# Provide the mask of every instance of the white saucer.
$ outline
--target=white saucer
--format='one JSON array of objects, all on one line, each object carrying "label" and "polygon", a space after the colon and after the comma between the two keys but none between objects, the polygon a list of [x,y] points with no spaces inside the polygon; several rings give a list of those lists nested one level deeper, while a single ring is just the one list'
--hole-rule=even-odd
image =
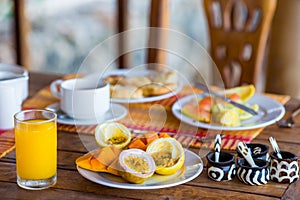
[{"label": "white saucer", "polygon": [[[111,106],[109,111],[106,112],[104,116],[102,116],[99,118],[90,119],[86,120],[74,119],[70,117],[61,115],[59,113],[57,116],[57,122],[62,124],[73,125],[93,125],[98,124],[102,122],[109,122],[119,120],[126,116],[127,114],[127,110],[124,106],[117,104],[111,103],[110,106]],[[52,104],[45,108],[52,111],[56,111],[60,109],[59,103],[54,103],[56,104]]]}]

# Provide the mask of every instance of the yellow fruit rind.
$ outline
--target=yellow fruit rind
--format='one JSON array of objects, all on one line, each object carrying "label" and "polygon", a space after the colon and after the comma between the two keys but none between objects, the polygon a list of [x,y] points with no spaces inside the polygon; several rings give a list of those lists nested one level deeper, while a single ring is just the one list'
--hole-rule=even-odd
[{"label": "yellow fruit rind", "polygon": [[[185,157],[184,155],[184,151],[182,146],[176,139],[172,138],[160,138],[151,143],[147,148],[146,152],[150,154],[153,158],[155,162],[156,168],[155,172],[158,174],[165,175],[169,175],[173,174],[179,170],[184,164]],[[172,164],[170,166],[169,160]]]}]

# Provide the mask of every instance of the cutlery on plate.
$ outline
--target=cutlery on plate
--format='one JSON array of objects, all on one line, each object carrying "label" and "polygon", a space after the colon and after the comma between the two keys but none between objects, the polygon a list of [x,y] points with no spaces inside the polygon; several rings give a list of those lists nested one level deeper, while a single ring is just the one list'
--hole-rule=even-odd
[{"label": "cutlery on plate", "polygon": [[198,88],[205,91],[206,92],[207,92],[213,96],[214,96],[227,102],[253,115],[259,115],[257,114],[259,113],[254,110],[242,104],[236,102],[224,96],[212,91],[205,85],[201,83],[196,82],[194,85]]},{"label": "cutlery on plate", "polygon": [[238,148],[240,152],[246,160],[250,165],[252,167],[258,167],[255,163],[252,157],[249,149],[245,143],[243,142],[239,142],[238,144]]},{"label": "cutlery on plate", "polygon": [[277,125],[280,127],[286,128],[290,128],[294,127],[295,124],[294,117],[300,113],[300,106],[295,110],[293,111],[289,118],[286,119],[278,122]]},{"label": "cutlery on plate", "polygon": [[273,150],[274,150],[276,154],[279,159],[282,159],[282,154],[281,156],[280,150],[277,143],[275,138],[271,137],[269,137],[269,140],[273,148]]},{"label": "cutlery on plate", "polygon": [[219,158],[221,149],[221,138],[220,134],[217,134],[215,138],[215,144],[214,148],[215,152],[215,162],[219,162]]}]

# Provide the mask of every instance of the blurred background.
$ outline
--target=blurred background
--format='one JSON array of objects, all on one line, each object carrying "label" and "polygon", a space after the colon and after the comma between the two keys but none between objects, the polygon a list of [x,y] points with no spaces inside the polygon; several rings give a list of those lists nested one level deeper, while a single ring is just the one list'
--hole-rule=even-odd
[{"label": "blurred background", "polygon": [[[28,45],[27,60],[30,66],[25,66],[33,71],[61,74],[76,73],[83,61],[94,47],[98,44],[117,33],[116,0],[22,0],[26,17],[29,25],[25,28],[28,32],[27,41]],[[299,12],[300,6],[300,1],[296,0],[278,0],[277,7],[273,22],[266,65],[268,67],[267,74],[267,78],[265,91],[277,93],[287,94],[300,99],[300,79],[298,78],[300,69],[300,16]],[[202,0],[169,0],[169,25],[170,29],[177,31],[186,35],[196,41],[205,48],[208,48],[208,40],[207,25],[202,4]],[[14,14],[14,5],[18,0],[0,0],[0,63],[16,63],[16,52]],[[131,29],[143,27],[147,27],[149,22],[149,16],[150,0],[130,0],[129,5],[128,28]],[[145,51],[140,51],[135,53],[132,59],[132,66],[136,66],[145,59]],[[108,48],[103,57],[108,56],[113,52]],[[179,66],[181,61],[174,58],[168,58],[175,62]],[[207,68],[204,61],[203,65],[204,75]],[[198,55],[198,53],[190,51],[193,54]]]},{"label": "blurred background", "polygon": [[[31,70],[55,73],[67,73],[76,72],[83,60],[95,46],[116,33],[117,29],[116,16],[116,0],[27,0],[25,5],[26,11],[30,26],[29,29],[28,42]],[[207,46],[207,35],[205,30],[206,26],[203,11],[201,7],[201,1],[197,0],[191,0],[187,1],[181,0],[170,0],[170,28],[183,33],[194,39],[204,46]],[[15,60],[14,39],[12,34],[14,30],[13,21],[13,1],[9,0],[1,0],[0,9],[0,47],[2,50],[0,53],[1,62],[14,63]],[[128,25],[130,29],[148,26],[149,21],[148,17],[150,0],[131,0],[129,4],[129,16]],[[143,50],[134,55],[133,62],[139,63],[145,56]],[[105,53],[109,54],[109,50]],[[108,55],[101,55],[104,57]]]}]

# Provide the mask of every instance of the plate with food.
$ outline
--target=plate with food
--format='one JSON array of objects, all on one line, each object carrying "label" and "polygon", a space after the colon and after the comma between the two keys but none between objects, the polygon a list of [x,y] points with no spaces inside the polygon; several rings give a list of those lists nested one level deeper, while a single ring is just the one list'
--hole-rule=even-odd
[{"label": "plate with food", "polygon": [[95,139],[100,148],[94,150],[76,159],[77,169],[80,174],[87,179],[93,182],[111,187],[127,189],[154,189],[170,187],[185,183],[197,177],[203,170],[203,163],[200,157],[196,154],[188,149],[184,149],[180,143],[166,133],[147,132],[132,139],[130,130],[120,123],[114,122],[99,124],[95,130]]},{"label": "plate with food", "polygon": [[77,166],[77,169],[80,174],[87,179],[93,182],[103,185],[116,188],[131,189],[154,189],[165,188],[174,186],[182,184],[190,181],[197,177],[202,172],[203,168],[202,160],[199,156],[192,152],[186,149],[185,153],[186,159],[183,167],[178,171],[174,174],[166,176],[162,175],[154,174],[151,178],[147,179],[144,183],[140,184],[129,183],[121,177],[117,176],[107,173],[99,172],[95,172],[81,168],[81,167]]},{"label": "plate with food", "polygon": [[103,81],[110,84],[111,96],[111,101],[115,103],[139,103],[156,101],[171,97],[175,95],[182,89],[182,85],[178,79],[178,73],[174,70],[167,69],[159,71],[154,70],[142,69],[135,69],[125,69],[117,70],[106,73],[103,77]]},{"label": "plate with food", "polygon": [[[216,130],[226,130],[230,131],[237,130],[246,130],[264,127],[272,124],[281,119],[285,113],[285,110],[282,104],[266,96],[255,94],[255,87],[251,86],[243,86],[232,89],[225,90],[226,96],[239,103],[249,107],[256,111],[259,115],[253,115],[234,106],[215,97],[211,96],[207,93],[191,95],[180,99],[173,104],[172,111],[177,118],[186,123],[198,127]],[[239,93],[240,89],[247,89],[252,88],[250,93],[246,94]]]}]

